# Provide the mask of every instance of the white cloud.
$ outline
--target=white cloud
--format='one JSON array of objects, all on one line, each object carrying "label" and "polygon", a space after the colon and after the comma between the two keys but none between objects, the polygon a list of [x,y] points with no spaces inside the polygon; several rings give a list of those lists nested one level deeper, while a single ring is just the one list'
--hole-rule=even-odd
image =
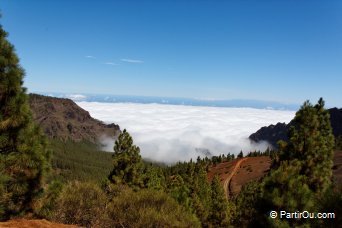
[{"label": "white cloud", "polygon": [[295,111],[266,110],[247,108],[231,108],[201,107],[172,105],[150,104],[114,103],[78,102],[81,107],[90,112],[92,116],[105,122],[109,123],[113,122],[119,124],[122,129],[126,128],[133,138],[136,145],[141,148],[142,157],[165,162],[172,162],[188,160],[191,158],[195,159],[199,155],[196,151],[196,148],[204,148],[209,149],[211,153],[216,155],[229,152],[237,154],[241,150],[248,152],[252,150],[265,150],[268,146],[266,143],[256,144],[249,141],[248,136],[252,133],[256,131],[261,127],[279,122],[288,122],[294,117]]},{"label": "white cloud", "polygon": [[90,55],[86,55],[88,56],[85,56],[85,58],[88,58],[95,59],[96,57]]},{"label": "white cloud", "polygon": [[110,65],[117,66],[118,64],[111,62],[106,62],[103,64]]},{"label": "white cloud", "polygon": [[142,60],[128,59],[121,59],[121,61],[131,63],[143,63],[143,61]]},{"label": "white cloud", "polygon": [[79,94],[69,94],[65,95],[65,97],[70,99],[74,101],[82,101],[86,99],[87,97],[85,95]]}]

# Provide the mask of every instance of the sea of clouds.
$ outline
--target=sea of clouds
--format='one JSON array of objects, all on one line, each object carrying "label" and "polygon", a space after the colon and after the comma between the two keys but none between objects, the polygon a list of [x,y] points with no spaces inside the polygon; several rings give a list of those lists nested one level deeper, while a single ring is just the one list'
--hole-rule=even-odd
[{"label": "sea of clouds", "polygon": [[[126,129],[132,136],[135,144],[139,146],[141,150],[142,157],[160,162],[173,163],[173,162],[190,160],[190,158],[196,159],[198,155],[203,156],[197,148],[209,150],[211,154],[215,155],[231,153],[238,154],[241,149],[245,153],[256,150],[264,151],[268,147],[268,143],[253,143],[247,137],[262,127],[279,122],[284,122],[288,123],[295,115],[294,111],[273,110],[246,108],[201,107],[197,106],[168,105],[156,104],[120,103],[110,103],[88,102],[83,101],[76,103],[81,107],[89,112],[91,116],[106,123],[114,123],[119,124],[121,129]],[[107,151],[113,151],[114,140],[103,139]]]}]

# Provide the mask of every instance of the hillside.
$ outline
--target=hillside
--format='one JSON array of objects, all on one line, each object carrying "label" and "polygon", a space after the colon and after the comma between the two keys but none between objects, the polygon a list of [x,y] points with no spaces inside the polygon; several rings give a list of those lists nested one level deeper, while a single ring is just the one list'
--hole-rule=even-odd
[{"label": "hillside", "polygon": [[258,180],[264,176],[268,172],[270,168],[270,163],[271,161],[269,157],[265,156],[259,157],[247,157],[240,159],[236,159],[232,161],[228,162],[224,162],[216,165],[209,168],[208,175],[208,179],[211,181],[215,175],[218,175],[227,195],[227,196],[232,195],[236,195],[241,191],[242,186],[254,180]]},{"label": "hillside", "polygon": [[89,180],[98,182],[107,176],[112,166],[111,161],[111,153],[101,151],[101,145],[99,145],[99,139],[104,136],[113,138],[113,142],[120,132],[119,126],[114,124],[107,125],[91,117],[88,112],[79,107],[76,103],[69,99],[51,97],[34,94],[30,94],[30,104],[34,119],[49,139],[49,145],[52,152],[52,179],[56,178],[63,181],[68,181],[72,180],[85,181]]},{"label": "hillside", "polygon": [[[256,142],[265,141],[266,141],[271,144],[274,148],[277,148],[277,143],[280,139],[281,140],[287,141],[288,139],[287,133],[290,127],[294,125],[292,120],[289,124],[281,123],[277,123],[276,125],[272,125],[265,127],[263,127],[256,132],[250,135],[249,138],[250,139]],[[328,110],[330,114],[330,120],[333,131],[334,136],[337,137],[342,135],[342,109],[334,108]]]},{"label": "hillside", "polygon": [[82,181],[92,181],[99,182],[108,175],[112,167],[112,153],[101,151],[97,145],[93,143],[83,141],[81,142],[63,141],[55,139],[50,140],[50,145],[52,152],[52,160],[51,160],[53,169],[52,173],[52,179],[56,178],[63,181],[69,181],[73,180]]},{"label": "hillside", "polygon": [[104,136],[115,138],[120,132],[119,126],[115,124],[110,124],[108,125],[91,117],[89,113],[78,106],[76,103],[69,99],[51,97],[34,94],[30,94],[29,97],[30,105],[35,122],[42,128],[44,133],[50,138],[55,139],[59,139],[63,141],[70,140],[75,142],[86,141],[94,143],[97,143],[100,138]]},{"label": "hillside", "polygon": [[[269,172],[271,163],[271,159],[267,156],[261,156],[259,157],[247,157],[240,159],[236,159],[232,161],[228,162],[224,162],[213,166],[209,168],[208,175],[208,179],[212,180],[215,175],[218,175],[223,186],[227,194],[232,196],[236,196],[240,192],[242,187],[252,181],[261,179],[264,176]],[[332,169],[333,173],[333,178],[334,182],[341,186],[342,182],[342,151],[335,151],[333,160],[334,164]]]}]

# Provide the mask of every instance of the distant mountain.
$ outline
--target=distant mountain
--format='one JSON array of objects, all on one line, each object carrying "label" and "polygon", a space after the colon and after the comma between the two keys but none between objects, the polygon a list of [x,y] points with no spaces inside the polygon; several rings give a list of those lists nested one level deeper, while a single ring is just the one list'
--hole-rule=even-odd
[{"label": "distant mountain", "polygon": [[199,156],[206,157],[212,157],[213,155],[210,151],[209,149],[205,148],[195,148],[196,153],[200,154],[199,155]]},{"label": "distant mountain", "polygon": [[[263,127],[256,132],[250,135],[249,138],[254,141],[257,142],[262,141],[266,141],[271,144],[274,148],[277,148],[277,142],[280,140],[288,141],[288,136],[287,136],[289,128],[294,125],[292,120],[289,124],[281,123],[277,123],[276,125],[272,125],[265,127]],[[334,108],[330,109],[328,109],[328,110],[330,114],[330,120],[333,131],[334,136],[337,137],[342,135],[342,109]]]},{"label": "distant mountain", "polygon": [[165,97],[143,96],[114,95],[107,95],[85,94],[78,94],[56,93],[42,93],[43,95],[64,98],[68,98],[73,100],[76,102],[82,101],[95,102],[118,103],[136,103],[149,104],[153,103],[160,104],[181,105],[194,106],[222,107],[246,107],[262,109],[289,110],[297,110],[300,106],[297,104],[285,104],[277,102],[256,100],[240,99],[223,100],[213,99],[189,98]]},{"label": "distant mountain", "polygon": [[70,99],[50,97],[34,94],[30,94],[29,97],[30,105],[35,122],[41,127],[46,135],[51,138],[64,140],[69,140],[77,142],[82,141],[87,141],[95,143],[102,137],[108,137],[115,138],[120,132],[119,126],[115,124],[110,124],[108,125],[91,117],[89,113],[78,106],[75,102]]}]

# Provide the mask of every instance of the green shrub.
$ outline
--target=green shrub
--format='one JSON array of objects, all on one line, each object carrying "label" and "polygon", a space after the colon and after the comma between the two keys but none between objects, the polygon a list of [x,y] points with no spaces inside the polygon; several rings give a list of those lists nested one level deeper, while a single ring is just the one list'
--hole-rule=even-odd
[{"label": "green shrub", "polygon": [[67,224],[75,224],[87,227],[101,227],[100,222],[102,224],[105,219],[105,215],[106,199],[105,193],[95,184],[91,183],[84,183],[74,182],[65,187],[59,197],[56,206],[54,210],[53,218],[55,221]]},{"label": "green shrub", "polygon": [[51,219],[53,215],[53,211],[58,201],[58,199],[61,193],[63,188],[63,184],[58,181],[54,181],[50,183],[48,187],[44,193],[43,197],[36,203],[35,208],[36,213],[38,217],[47,218],[47,219]]},{"label": "green shrub", "polygon": [[110,227],[199,227],[200,223],[196,217],[188,212],[173,199],[165,193],[146,189],[136,192],[129,190],[127,190],[117,197],[116,196],[109,205],[107,210],[109,218],[111,219]]}]

